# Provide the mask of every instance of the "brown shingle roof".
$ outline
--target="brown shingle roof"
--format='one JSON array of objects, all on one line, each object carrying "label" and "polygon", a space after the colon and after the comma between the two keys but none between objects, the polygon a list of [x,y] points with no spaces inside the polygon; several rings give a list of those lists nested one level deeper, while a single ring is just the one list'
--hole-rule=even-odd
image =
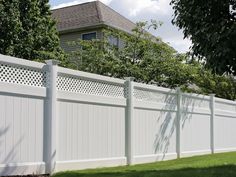
[{"label": "brown shingle roof", "polygon": [[57,27],[59,31],[60,32],[73,30],[77,30],[83,28],[95,26],[100,25],[107,25],[130,33],[135,26],[135,24],[109,7],[99,1],[92,1],[94,2],[90,2],[72,6],[62,8],[58,9],[52,10],[52,15],[57,21]]}]

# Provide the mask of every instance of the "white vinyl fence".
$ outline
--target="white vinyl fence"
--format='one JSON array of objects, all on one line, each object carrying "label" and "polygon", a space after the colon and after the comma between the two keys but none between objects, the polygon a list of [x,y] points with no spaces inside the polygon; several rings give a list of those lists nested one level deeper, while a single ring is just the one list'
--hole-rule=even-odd
[{"label": "white vinyl fence", "polygon": [[182,93],[179,89],[173,90],[133,82],[132,77],[125,80],[111,78],[102,76],[68,69],[57,66],[57,62],[52,60],[44,64],[6,56],[0,54],[0,175],[16,175],[53,173],[59,171],[122,165],[152,162],[189,156],[219,152],[236,151],[236,102],[217,98],[213,95],[207,96]]}]

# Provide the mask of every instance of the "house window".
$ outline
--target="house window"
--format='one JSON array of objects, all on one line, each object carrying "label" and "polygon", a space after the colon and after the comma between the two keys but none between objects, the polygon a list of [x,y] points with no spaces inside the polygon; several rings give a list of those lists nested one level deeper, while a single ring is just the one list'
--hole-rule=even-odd
[{"label": "house window", "polygon": [[96,39],[96,32],[91,32],[93,33],[86,33],[82,34],[82,40],[89,40]]},{"label": "house window", "polygon": [[119,46],[119,41],[118,37],[112,36],[112,35],[108,37],[108,40],[109,44],[117,47]]}]

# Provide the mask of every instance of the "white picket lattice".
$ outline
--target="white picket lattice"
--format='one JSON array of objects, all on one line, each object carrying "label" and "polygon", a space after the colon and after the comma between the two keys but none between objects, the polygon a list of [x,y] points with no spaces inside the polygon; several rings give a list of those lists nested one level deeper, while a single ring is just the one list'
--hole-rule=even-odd
[{"label": "white picket lattice", "polygon": [[74,92],[84,94],[88,94],[92,95],[103,96],[119,98],[124,98],[124,86],[122,85],[109,83],[100,81],[85,79],[79,77],[66,75],[67,74],[59,74],[58,77],[57,86],[58,90],[65,91]]},{"label": "white picket lattice", "polygon": [[182,103],[183,107],[187,108],[188,107],[196,107],[209,108],[210,102],[210,100],[209,99],[205,99],[198,97],[193,98],[186,94],[184,94],[182,98]]},{"label": "white picket lattice", "polygon": [[18,84],[29,85],[29,86],[44,87],[46,86],[46,72],[39,69],[34,69],[26,67],[24,67],[16,65],[12,65],[4,63],[0,63],[0,81],[3,82]]},{"label": "white picket lattice", "polygon": [[169,95],[165,93],[161,93],[157,91],[152,91],[139,88],[135,88],[134,91],[134,97],[138,100],[142,101],[159,102],[163,102],[171,104],[175,104],[176,102],[176,97],[173,95]]}]

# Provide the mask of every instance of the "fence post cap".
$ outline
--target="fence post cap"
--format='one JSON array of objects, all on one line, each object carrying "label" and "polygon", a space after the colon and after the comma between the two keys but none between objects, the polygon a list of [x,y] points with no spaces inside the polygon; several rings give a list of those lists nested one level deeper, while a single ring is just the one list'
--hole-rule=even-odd
[{"label": "fence post cap", "polygon": [[52,59],[53,60],[47,60],[44,62],[48,65],[57,65],[61,62],[60,61]]},{"label": "fence post cap", "polygon": [[125,80],[128,81],[134,81],[135,78],[133,77],[125,77]]}]

